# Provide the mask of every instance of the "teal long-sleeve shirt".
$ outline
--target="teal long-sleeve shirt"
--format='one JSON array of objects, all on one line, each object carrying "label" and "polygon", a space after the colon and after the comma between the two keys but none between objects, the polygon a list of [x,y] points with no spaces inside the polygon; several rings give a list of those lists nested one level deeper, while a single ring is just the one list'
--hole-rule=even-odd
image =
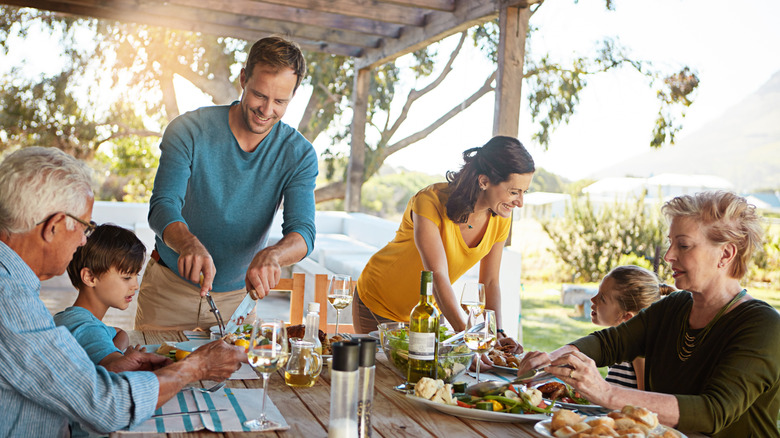
[{"label": "teal long-sleeve shirt", "polygon": [[244,288],[246,271],[254,255],[266,246],[270,226],[278,208],[283,203],[283,235],[295,232],[302,236],[308,247],[307,255],[312,252],[315,235],[314,212],[314,188],[318,172],[316,152],[310,142],[294,129],[280,120],[251,154],[241,149],[228,124],[229,106],[210,106],[186,113],[173,120],[165,130],[161,144],[161,157],[150,202],[149,222],[156,235],[155,244],[162,260],[176,274],[178,255],[162,241],[163,230],[173,222],[184,222],[211,254],[217,270],[213,286],[214,293]]},{"label": "teal long-sleeve shirt", "polygon": [[765,302],[755,299],[742,303],[720,318],[707,335],[695,348],[688,361],[680,361],[677,352],[678,338],[692,300],[690,292],[683,291],[674,293],[650,306],[626,323],[599,331],[572,343],[600,366],[604,366],[644,356],[646,390],[674,395],[678,400],[680,418],[677,428],[684,431],[702,432],[715,437],[780,437],[776,422],[780,405],[780,314]]}]

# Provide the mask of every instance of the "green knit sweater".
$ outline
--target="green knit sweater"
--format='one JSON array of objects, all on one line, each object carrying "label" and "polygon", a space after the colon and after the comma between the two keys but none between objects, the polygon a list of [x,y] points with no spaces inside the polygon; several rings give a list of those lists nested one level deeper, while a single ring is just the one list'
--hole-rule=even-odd
[{"label": "green knit sweater", "polygon": [[678,401],[680,414],[678,429],[709,434],[715,437],[780,437],[776,423],[780,404],[780,314],[765,302],[758,300],[744,302],[720,318],[703,341],[699,343],[687,361],[680,361],[677,352],[677,344],[683,322],[692,303],[691,293],[682,290],[660,300],[624,324],[597,332],[571,343],[601,366],[627,361],[639,356],[646,357],[645,379],[647,391],[674,394]]}]

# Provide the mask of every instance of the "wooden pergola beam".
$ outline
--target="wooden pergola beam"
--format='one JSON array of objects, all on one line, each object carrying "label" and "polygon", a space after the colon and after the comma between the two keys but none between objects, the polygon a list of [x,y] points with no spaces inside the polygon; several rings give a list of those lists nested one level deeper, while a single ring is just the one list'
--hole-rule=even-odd
[{"label": "wooden pergola beam", "polygon": [[431,12],[426,23],[423,27],[410,28],[399,38],[392,40],[387,40],[385,45],[376,49],[366,49],[365,55],[356,60],[356,68],[373,68],[404,55],[421,49],[448,36],[461,32],[474,26],[497,17],[499,9],[507,7],[527,8],[529,0],[488,0],[482,1],[456,0],[457,6],[454,13]]}]

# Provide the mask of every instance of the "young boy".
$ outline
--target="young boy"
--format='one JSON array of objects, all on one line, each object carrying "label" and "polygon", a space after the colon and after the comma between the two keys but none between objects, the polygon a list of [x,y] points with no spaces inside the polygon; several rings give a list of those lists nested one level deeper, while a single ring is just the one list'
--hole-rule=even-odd
[{"label": "young boy", "polygon": [[111,327],[101,322],[108,308],[127,309],[139,287],[137,277],[142,267],[145,257],[145,248],[142,242],[130,231],[115,225],[105,224],[97,227],[87,240],[85,245],[77,249],[67,269],[71,282],[80,292],[73,305],[55,315],[54,320],[57,325],[66,327],[84,349],[93,362],[115,372],[129,371],[111,366],[113,362],[123,357],[123,351],[129,354],[138,350],[129,346],[128,334],[119,328]]}]

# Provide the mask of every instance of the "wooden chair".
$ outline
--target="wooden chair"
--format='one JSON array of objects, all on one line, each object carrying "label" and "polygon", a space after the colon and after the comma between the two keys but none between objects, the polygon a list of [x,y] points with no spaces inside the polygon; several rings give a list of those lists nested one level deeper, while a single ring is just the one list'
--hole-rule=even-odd
[{"label": "wooden chair", "polygon": [[305,280],[305,274],[301,273],[294,273],[291,278],[282,278],[277,285],[271,290],[282,291],[290,291],[290,320],[287,322],[291,325],[303,324],[304,315],[304,302]]},{"label": "wooden chair", "polygon": [[[320,329],[328,334],[335,333],[336,327],[335,323],[329,325],[327,316],[329,307],[330,307],[327,298],[329,283],[329,278],[327,274],[317,274],[315,277],[315,301],[320,304]],[[354,334],[355,330],[353,324],[340,321],[339,326],[339,332]],[[351,317],[351,307],[347,307],[346,309],[342,310],[343,314],[341,314],[342,318],[348,312]],[[350,289],[354,291],[356,284],[356,280],[352,280]]]}]

